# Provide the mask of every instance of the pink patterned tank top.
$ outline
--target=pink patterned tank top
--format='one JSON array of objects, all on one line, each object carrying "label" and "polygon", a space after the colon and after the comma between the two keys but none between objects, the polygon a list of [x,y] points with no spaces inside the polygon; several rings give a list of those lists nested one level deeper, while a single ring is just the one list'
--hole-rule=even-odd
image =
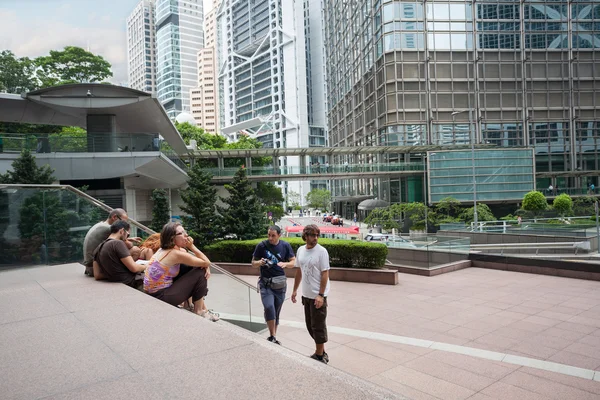
[{"label": "pink patterned tank top", "polygon": [[144,291],[148,293],[154,293],[162,289],[165,289],[169,287],[173,284],[173,278],[177,276],[180,270],[180,263],[169,267],[159,262],[159,258],[157,256],[163,255],[163,251],[161,248],[151,259],[148,266],[145,271],[144,282]]}]

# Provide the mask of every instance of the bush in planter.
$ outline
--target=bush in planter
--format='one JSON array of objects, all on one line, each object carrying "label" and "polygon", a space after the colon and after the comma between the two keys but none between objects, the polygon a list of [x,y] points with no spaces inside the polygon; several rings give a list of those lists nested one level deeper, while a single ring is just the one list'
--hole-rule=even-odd
[{"label": "bush in planter", "polygon": [[[349,240],[320,239],[319,244],[326,248],[329,254],[331,267],[348,268],[353,268],[376,269],[384,266],[388,251],[387,247],[383,244],[379,243],[371,243]],[[257,244],[266,239],[253,239],[255,240],[237,241],[230,241],[230,240],[218,242],[204,248],[203,251],[212,262],[223,262],[250,263],[255,248]],[[285,238],[284,240],[290,243],[295,253],[300,246],[305,244],[301,238]]]}]

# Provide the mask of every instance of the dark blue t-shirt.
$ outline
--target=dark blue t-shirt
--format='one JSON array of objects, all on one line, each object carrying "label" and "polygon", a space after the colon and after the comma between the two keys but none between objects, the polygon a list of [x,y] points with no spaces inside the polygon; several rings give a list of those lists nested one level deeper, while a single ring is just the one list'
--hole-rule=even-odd
[{"label": "dark blue t-shirt", "polygon": [[[267,241],[262,242],[257,245],[253,254],[253,260],[259,260],[263,258],[269,260],[266,265],[260,267],[260,272],[262,277],[268,278],[276,276],[284,275],[285,273],[283,269],[276,264],[281,261],[279,261],[276,256],[271,253],[271,250],[276,253],[283,262],[288,262],[295,255],[291,246],[288,242],[282,241],[280,240],[277,245],[274,246]],[[265,246],[265,242],[268,244]]]}]

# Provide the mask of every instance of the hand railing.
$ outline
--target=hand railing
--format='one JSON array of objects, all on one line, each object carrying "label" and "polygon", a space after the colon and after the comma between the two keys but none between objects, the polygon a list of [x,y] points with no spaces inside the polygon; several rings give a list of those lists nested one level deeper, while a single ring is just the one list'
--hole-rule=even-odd
[{"label": "hand railing", "polygon": [[[4,220],[10,221],[12,215],[17,211],[21,212],[21,217],[18,225],[22,235],[24,230],[39,238],[36,250],[43,246],[46,253],[46,261],[48,261],[47,251],[49,246],[48,238],[62,242],[72,244],[73,241],[80,242],[76,247],[81,248],[83,241],[82,232],[84,237],[91,219],[96,222],[102,218],[106,219],[112,208],[75,187],[68,185],[18,184],[0,184],[0,229]],[[211,262],[211,267],[232,279],[257,292],[258,288]],[[19,209],[12,213],[9,208],[15,204],[4,204],[2,200],[9,194],[18,195],[14,200],[20,202]],[[129,223],[149,235],[157,233],[148,227],[132,219],[128,219]],[[63,256],[60,261],[71,262],[76,261],[82,254],[81,250],[70,253],[66,260]],[[82,205],[76,199],[82,199],[93,208],[84,210]],[[26,200],[42,193],[42,198],[30,200],[37,203],[25,204]],[[78,236],[68,237],[54,237],[64,231],[65,235],[75,232]],[[60,197],[50,195],[62,192],[69,192],[72,196]],[[67,226],[72,219],[83,226]],[[64,216],[67,220],[52,220],[58,216]],[[104,213],[94,213],[94,209],[101,209]],[[30,221],[23,223],[23,217],[27,217]],[[29,222],[31,229],[24,227]],[[55,223],[64,225],[60,227],[54,226]],[[45,197],[45,191],[50,194]],[[8,211],[5,216],[4,210]]]}]

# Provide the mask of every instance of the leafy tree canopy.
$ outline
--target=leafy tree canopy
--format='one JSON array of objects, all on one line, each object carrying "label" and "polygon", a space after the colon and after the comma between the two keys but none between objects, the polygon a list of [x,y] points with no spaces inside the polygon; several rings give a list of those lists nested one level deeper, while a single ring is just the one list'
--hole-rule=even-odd
[{"label": "leafy tree canopy", "polygon": [[522,203],[522,207],[524,210],[532,212],[535,215],[542,211],[546,210],[548,208],[548,204],[546,199],[542,192],[536,191],[531,191],[524,196]]},{"label": "leafy tree canopy", "polygon": [[284,214],[284,211],[282,206],[284,199],[281,189],[272,183],[268,182],[258,182],[255,192],[264,210],[267,214],[270,213],[274,221],[278,220],[282,218]]},{"label": "leafy tree canopy", "polygon": [[33,61],[27,57],[17,58],[10,50],[4,50],[0,52],[0,92],[4,91],[8,93],[13,93],[17,94],[31,91],[37,88],[37,83],[35,77],[35,65]]},{"label": "leafy tree canopy", "polygon": [[461,203],[456,199],[452,197],[446,197],[441,199],[439,203],[435,206],[436,210],[439,214],[443,214],[448,217],[456,217],[460,213],[461,209]]},{"label": "leafy tree canopy", "polygon": [[35,59],[35,64],[38,68],[37,75],[42,87],[46,87],[72,83],[96,83],[104,81],[105,79],[113,76],[111,69],[111,64],[102,57],[75,46],[66,46],[63,51],[51,50],[49,56],[42,56]]},{"label": "leafy tree canopy", "polygon": [[[496,221],[497,219],[492,212],[488,205],[483,203],[478,203],[477,206],[478,222],[487,221]],[[474,222],[474,207],[470,207],[462,211],[460,218],[467,223]]]},{"label": "leafy tree canopy", "polygon": [[38,167],[35,161],[35,158],[27,148],[21,152],[21,156],[12,163],[12,171],[10,170],[5,174],[0,174],[0,183],[13,184],[51,184],[56,180],[52,175],[54,171],[47,165],[40,167]]},{"label": "leafy tree canopy", "polygon": [[301,198],[300,194],[292,190],[289,190],[287,196],[287,206],[291,208],[300,207]]},{"label": "leafy tree canopy", "polygon": [[223,136],[206,133],[203,128],[191,124],[187,122],[181,123],[175,122],[175,126],[181,135],[185,143],[189,145],[191,140],[196,140],[199,149],[206,149],[204,150],[223,148],[226,144],[226,140]]},{"label": "leafy tree canopy", "polygon": [[553,208],[562,216],[568,215],[572,212],[573,208],[573,202],[571,198],[568,194],[564,193],[559,195],[554,199],[553,204]]},{"label": "leafy tree canopy", "polygon": [[369,225],[376,226],[380,226],[384,229],[389,230],[394,228],[397,229],[399,228],[399,224],[396,219],[392,210],[388,207],[374,208],[365,219],[364,222]]},{"label": "leafy tree canopy", "polygon": [[326,210],[328,209],[332,199],[331,192],[325,189],[312,189],[306,196],[306,201],[309,207],[322,210]]}]

